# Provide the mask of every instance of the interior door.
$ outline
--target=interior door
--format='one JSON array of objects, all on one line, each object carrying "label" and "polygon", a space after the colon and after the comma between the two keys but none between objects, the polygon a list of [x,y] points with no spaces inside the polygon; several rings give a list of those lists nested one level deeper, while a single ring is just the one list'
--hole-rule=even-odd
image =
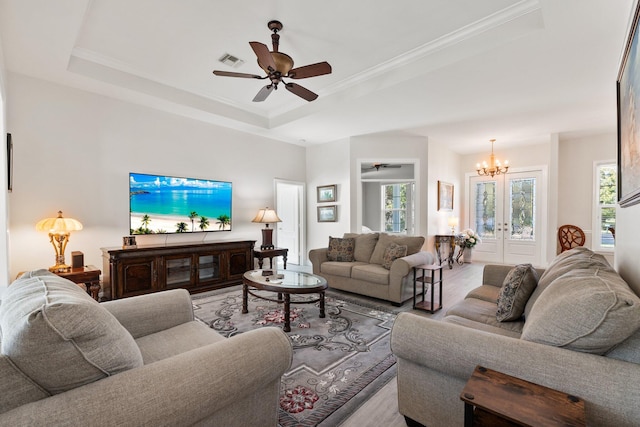
[{"label": "interior door", "polygon": [[291,264],[302,265],[303,232],[302,221],[303,215],[304,185],[301,183],[280,181],[276,181],[276,211],[282,222],[277,224],[276,243],[277,247],[288,248],[288,253],[287,262]]},{"label": "interior door", "polygon": [[545,235],[544,223],[546,210],[545,203],[546,193],[544,189],[542,171],[511,172],[507,174],[490,177],[471,176],[469,180],[470,186],[469,220],[470,227],[475,229],[483,241],[474,248],[474,259],[485,262],[511,264],[530,263],[537,267],[541,264]]}]

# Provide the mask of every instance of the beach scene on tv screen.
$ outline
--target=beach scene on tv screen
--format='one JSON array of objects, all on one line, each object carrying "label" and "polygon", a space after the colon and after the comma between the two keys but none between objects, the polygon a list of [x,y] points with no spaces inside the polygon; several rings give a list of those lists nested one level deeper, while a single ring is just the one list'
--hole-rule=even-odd
[{"label": "beach scene on tv screen", "polygon": [[228,182],[190,178],[130,173],[129,178],[130,202],[130,234],[139,234],[187,233],[209,231],[227,231],[231,229],[232,184]]}]

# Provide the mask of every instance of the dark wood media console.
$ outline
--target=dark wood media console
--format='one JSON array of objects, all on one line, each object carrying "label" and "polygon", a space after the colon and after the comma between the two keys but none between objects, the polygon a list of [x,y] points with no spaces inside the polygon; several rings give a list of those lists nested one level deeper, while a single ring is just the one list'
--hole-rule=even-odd
[{"label": "dark wood media console", "polygon": [[193,293],[200,292],[241,284],[244,272],[253,269],[254,256],[253,251],[255,240],[221,241],[205,243],[192,243],[140,246],[136,248],[102,248],[103,258],[103,300],[116,299],[177,288],[184,288]]}]

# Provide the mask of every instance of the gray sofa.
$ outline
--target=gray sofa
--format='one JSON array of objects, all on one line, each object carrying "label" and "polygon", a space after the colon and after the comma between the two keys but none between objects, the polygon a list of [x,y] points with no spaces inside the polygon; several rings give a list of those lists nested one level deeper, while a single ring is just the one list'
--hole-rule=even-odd
[{"label": "gray sofa", "polygon": [[398,395],[399,409],[410,425],[439,426],[463,426],[464,407],[459,395],[475,367],[479,365],[580,397],[585,401],[587,426],[640,426],[640,323],[640,300],[637,289],[633,291],[609,265],[604,258],[585,248],[576,248],[559,255],[546,270],[536,270],[540,277],[524,307],[524,315],[515,321],[497,322],[498,300],[503,294],[511,267],[499,265],[485,265],[482,286],[470,292],[464,300],[449,309],[441,322],[409,313],[399,315],[392,329],[391,347],[398,361]]},{"label": "gray sofa", "polygon": [[11,426],[43,425],[56,426],[107,426],[120,425],[143,426],[276,426],[281,375],[291,366],[292,350],[288,337],[278,328],[263,328],[226,339],[194,318],[191,300],[187,290],[173,290],[99,304],[77,285],[43,270],[24,274],[7,288],[0,304],[1,355],[0,360],[0,425]]},{"label": "gray sofa", "polygon": [[[433,254],[421,250],[425,240],[423,236],[415,236],[395,235],[384,233],[366,233],[362,234],[346,233],[342,239],[354,239],[353,261],[333,261],[329,259],[329,247],[313,249],[309,252],[309,258],[313,267],[313,273],[324,277],[327,281],[330,288],[338,289],[392,302],[396,306],[412,298],[413,286],[413,267],[422,264],[432,264],[434,260]],[[406,255],[393,260],[388,268],[384,268],[385,255],[392,244],[407,247]]]}]

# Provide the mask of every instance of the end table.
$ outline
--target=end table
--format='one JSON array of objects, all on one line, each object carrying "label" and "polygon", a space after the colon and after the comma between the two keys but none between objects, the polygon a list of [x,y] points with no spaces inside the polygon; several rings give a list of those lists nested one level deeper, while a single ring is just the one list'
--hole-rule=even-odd
[{"label": "end table", "polygon": [[[431,265],[423,264],[413,267],[413,271],[414,275],[413,279],[413,308],[427,311],[433,314],[434,313],[442,308],[442,269],[442,265],[436,264]],[[422,282],[421,301],[416,301],[416,295],[417,289],[416,282]],[[431,297],[430,301],[425,301],[425,283],[430,285]],[[439,297],[439,302],[435,303],[435,285],[439,285],[438,295]],[[439,271],[439,279],[435,280],[435,275],[436,271]],[[431,272],[430,278],[425,275],[427,271]],[[418,276],[418,270],[422,271],[421,276]]]},{"label": "end table", "polygon": [[460,398],[465,404],[465,427],[480,426],[572,426],[586,426],[584,401],[577,397],[492,370],[481,366],[477,366],[461,393]]},{"label": "end table", "polygon": [[84,284],[86,287],[87,293],[93,297],[97,302],[99,299],[99,292],[101,288],[100,283],[100,278],[101,270],[94,266],[82,266],[84,267],[72,268],[67,272],[55,272],[54,274],[67,279],[77,284]]},{"label": "end table", "polygon": [[258,260],[259,269],[263,269],[263,259],[268,258],[270,262],[269,268],[273,268],[273,258],[279,256],[283,257],[284,268],[286,271],[287,257],[288,253],[288,249],[284,248],[275,248],[271,249],[254,249],[254,255]]}]

